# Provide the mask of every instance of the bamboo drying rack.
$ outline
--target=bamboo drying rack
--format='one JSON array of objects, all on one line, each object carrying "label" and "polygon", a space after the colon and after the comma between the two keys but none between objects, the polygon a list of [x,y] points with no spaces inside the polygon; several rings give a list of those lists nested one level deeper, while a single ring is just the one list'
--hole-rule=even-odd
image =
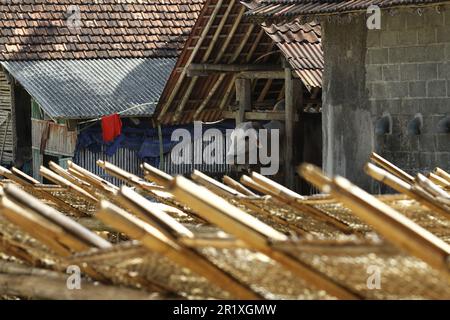
[{"label": "bamboo drying rack", "polygon": [[[123,186],[119,187],[69,161],[67,170],[51,162],[48,168],[41,167],[40,174],[56,185],[44,185],[15,168],[9,170],[0,166],[0,175],[4,176],[0,198],[0,252],[19,261],[22,268],[38,268],[59,274],[70,264],[80,265],[87,282],[99,281],[112,290],[122,290],[123,296],[237,299],[269,299],[274,298],[305,299],[450,298],[449,245],[450,239],[449,216],[449,195],[450,175],[439,167],[430,175],[411,176],[374,153],[370,159],[378,165],[368,164],[365,171],[374,178],[387,184],[399,193],[393,195],[371,196],[341,177],[327,177],[310,164],[299,167],[299,173],[325,193],[320,195],[302,196],[255,172],[237,181],[225,175],[221,183],[198,171],[193,172],[191,178],[173,177],[147,164],[143,163],[144,179],[132,174],[108,162],[100,160],[96,163],[109,174],[123,181]],[[374,264],[383,268],[387,284],[377,292],[366,286],[367,267]],[[0,268],[0,288],[2,283],[2,272]],[[410,284],[410,278],[419,280]]]}]

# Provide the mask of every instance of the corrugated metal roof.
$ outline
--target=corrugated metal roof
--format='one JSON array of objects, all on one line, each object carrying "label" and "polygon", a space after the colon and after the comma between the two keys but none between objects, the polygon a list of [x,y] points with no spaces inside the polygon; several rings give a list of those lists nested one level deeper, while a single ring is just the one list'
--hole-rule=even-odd
[{"label": "corrugated metal roof", "polygon": [[137,58],[135,59],[78,60],[17,61],[1,63],[39,104],[48,115],[54,118],[82,119],[93,118],[126,110],[133,106],[145,104],[149,105],[136,107],[125,112],[121,115],[134,116],[151,116],[153,112],[176,61],[176,58]]},{"label": "corrugated metal roof", "polygon": [[435,3],[441,3],[446,1],[438,0],[346,0],[342,1],[332,0],[254,0],[244,2],[250,9],[246,14],[247,16],[272,19],[282,19],[304,15],[329,14],[340,12],[344,12],[365,10],[371,5],[376,5],[382,8],[388,8],[402,6],[427,5]]}]

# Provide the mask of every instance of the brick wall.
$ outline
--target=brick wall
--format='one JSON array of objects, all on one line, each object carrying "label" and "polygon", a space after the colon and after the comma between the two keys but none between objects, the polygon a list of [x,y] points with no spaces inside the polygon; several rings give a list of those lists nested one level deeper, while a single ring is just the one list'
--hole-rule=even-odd
[{"label": "brick wall", "polygon": [[[393,122],[392,133],[374,137],[374,149],[410,172],[427,171],[437,166],[450,170],[450,134],[436,134],[437,122],[450,113],[450,6],[440,13],[433,9],[426,9],[421,16],[411,9],[398,11],[393,15],[383,11],[381,30],[367,30],[367,48],[365,61],[366,69],[366,87],[368,94],[368,106],[372,116],[373,123],[386,112],[391,114]],[[407,131],[408,124],[418,112],[423,115],[423,126],[420,135],[409,135]]]}]

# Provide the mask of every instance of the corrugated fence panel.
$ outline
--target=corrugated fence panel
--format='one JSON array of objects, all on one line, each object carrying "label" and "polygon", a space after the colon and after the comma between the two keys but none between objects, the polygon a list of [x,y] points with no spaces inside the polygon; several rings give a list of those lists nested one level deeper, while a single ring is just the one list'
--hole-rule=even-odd
[{"label": "corrugated fence panel", "polygon": [[75,153],[74,162],[86,169],[112,183],[119,186],[123,184],[121,180],[106,174],[104,170],[97,166],[96,162],[98,159],[107,161],[129,172],[142,177],[143,173],[140,165],[142,162],[137,155],[138,151],[133,150],[126,148],[120,148],[113,156],[109,157],[104,153],[104,149],[100,152],[93,152],[88,149],[80,149]]},{"label": "corrugated fence panel", "polygon": [[[170,152],[164,155],[163,161],[160,165],[160,169],[172,175],[184,175],[189,174],[195,169],[214,176],[220,176],[233,172],[233,166],[227,165],[225,161],[226,153],[226,145],[217,141],[209,142],[204,142],[203,145],[192,142],[190,148],[195,152],[186,152],[183,156],[183,160],[181,164],[176,164],[172,159]],[[123,184],[119,179],[107,175],[101,168],[96,165],[97,159],[105,160],[112,163],[125,170],[141,177],[144,175],[140,165],[143,161],[137,156],[138,151],[133,150],[126,148],[120,148],[114,155],[110,157],[105,154],[103,149],[99,152],[93,152],[87,149],[81,149],[76,151],[74,158],[74,162],[79,165],[101,177],[117,185]],[[213,148],[219,152],[219,163],[214,163],[208,164],[214,160],[208,155],[203,154],[204,148],[210,143],[216,144]]]},{"label": "corrugated fence panel", "polygon": [[[227,174],[234,171],[233,166],[226,164],[226,147],[225,143],[221,143],[215,140],[211,142],[203,142],[203,145],[192,140],[190,147],[193,152],[190,152],[190,159],[188,159],[188,154],[184,154],[184,163],[177,164],[172,160],[171,153],[164,154],[164,159],[161,168],[162,170],[173,175],[178,174],[189,174],[195,169],[203,172],[207,174]],[[220,150],[218,157],[220,162],[215,164],[210,154],[204,152],[205,147],[211,143],[216,145],[214,146],[209,146],[216,150]],[[224,137],[223,141],[225,141]]]},{"label": "corrugated fence panel", "polygon": [[41,141],[43,133],[48,125],[48,138],[46,142],[45,152],[49,153],[58,154],[69,156],[72,156],[75,149],[77,138],[77,133],[74,131],[68,131],[68,128],[64,125],[57,124],[50,121],[32,119],[32,145],[34,149],[39,150],[41,147]]}]

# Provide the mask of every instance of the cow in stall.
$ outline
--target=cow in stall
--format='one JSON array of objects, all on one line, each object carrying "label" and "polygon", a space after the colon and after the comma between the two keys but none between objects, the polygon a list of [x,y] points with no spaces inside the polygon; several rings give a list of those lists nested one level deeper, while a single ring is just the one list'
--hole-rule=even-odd
[{"label": "cow in stall", "polygon": [[[238,124],[234,130],[228,135],[227,140],[228,144],[226,157],[227,163],[232,164],[237,166],[238,171],[243,172],[257,171],[265,175],[274,175],[278,173],[280,158],[280,148],[284,133],[283,129],[284,127],[282,122],[273,120],[265,123],[260,121],[249,121]],[[284,99],[276,104],[273,110],[284,110]]]}]

